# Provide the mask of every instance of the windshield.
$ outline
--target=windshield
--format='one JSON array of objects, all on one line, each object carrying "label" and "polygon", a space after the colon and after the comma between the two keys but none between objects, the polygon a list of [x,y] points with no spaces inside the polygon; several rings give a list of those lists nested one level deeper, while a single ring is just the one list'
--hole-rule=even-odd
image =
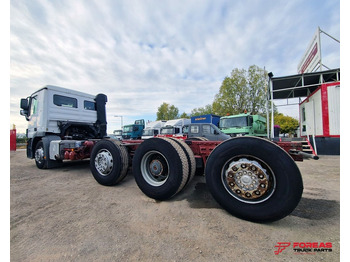
[{"label": "windshield", "polygon": [[114,131],[114,135],[119,136],[123,135],[122,134],[122,130],[116,130],[118,131]]},{"label": "windshield", "polygon": [[249,125],[247,123],[247,118],[246,116],[242,116],[242,117],[229,118],[225,118],[220,120],[220,127],[223,128],[241,127],[245,127]]},{"label": "windshield", "polygon": [[133,128],[132,126],[124,126],[123,128],[123,132],[132,132]]},{"label": "windshield", "polygon": [[162,134],[174,134],[174,128],[172,127],[164,127],[166,128],[162,128],[161,133]]},{"label": "windshield", "polygon": [[153,129],[144,129],[143,132],[143,134],[141,135],[146,136],[153,136],[154,134],[153,133]]}]

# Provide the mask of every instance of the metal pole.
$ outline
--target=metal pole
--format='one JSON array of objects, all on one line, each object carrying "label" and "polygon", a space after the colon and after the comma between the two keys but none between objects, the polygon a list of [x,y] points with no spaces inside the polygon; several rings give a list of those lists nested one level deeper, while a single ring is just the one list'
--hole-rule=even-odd
[{"label": "metal pole", "polygon": [[319,66],[320,70],[321,71],[323,70],[322,65],[322,56],[321,49],[321,45],[320,30],[321,32],[320,27],[318,27],[318,32],[319,46],[320,55],[320,59],[319,64],[320,62],[320,68]]},{"label": "metal pole", "polygon": [[325,34],[329,37],[336,41],[336,42],[340,43],[340,41],[327,33],[319,28],[319,30],[320,32]]},{"label": "metal pole", "polygon": [[271,134],[270,138],[274,138],[274,117],[273,96],[273,84],[271,80],[271,77],[269,80],[270,87],[271,101]]},{"label": "metal pole", "polygon": [[266,101],[266,115],[267,125],[266,123],[267,129],[267,137],[270,138],[269,120],[269,108],[268,104],[269,105],[268,101],[269,97],[268,84],[268,82],[266,78],[266,74],[265,67],[264,68],[264,76],[265,80],[264,85],[265,85]]},{"label": "metal pole", "polygon": [[120,117],[121,119],[121,130],[123,127],[123,116],[121,115],[116,115],[113,117]]}]

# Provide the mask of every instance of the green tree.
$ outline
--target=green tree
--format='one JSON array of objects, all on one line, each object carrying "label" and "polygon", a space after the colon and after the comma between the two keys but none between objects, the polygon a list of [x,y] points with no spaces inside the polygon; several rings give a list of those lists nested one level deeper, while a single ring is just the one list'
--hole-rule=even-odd
[{"label": "green tree", "polygon": [[274,115],[274,124],[280,126],[280,133],[283,134],[294,134],[299,125],[299,124],[298,120],[292,117],[283,115],[282,113],[277,113],[279,114]]},{"label": "green tree", "polygon": [[157,116],[157,120],[166,120],[175,119],[179,117],[179,112],[178,108],[173,105],[169,105],[169,104],[164,102],[158,107]]},{"label": "green tree", "polygon": [[230,115],[243,113],[245,110],[252,114],[265,113],[266,96],[265,83],[266,70],[262,69],[255,65],[251,65],[248,70],[242,69],[234,69],[229,77],[225,77],[220,88],[219,93],[215,95],[215,97],[212,108],[214,113],[220,115]]},{"label": "green tree", "polygon": [[183,112],[180,116],[180,118],[190,118],[190,117],[187,113]]},{"label": "green tree", "polygon": [[209,104],[204,107],[194,108],[191,112],[191,116],[196,116],[209,114],[213,114],[213,109],[212,105]]}]

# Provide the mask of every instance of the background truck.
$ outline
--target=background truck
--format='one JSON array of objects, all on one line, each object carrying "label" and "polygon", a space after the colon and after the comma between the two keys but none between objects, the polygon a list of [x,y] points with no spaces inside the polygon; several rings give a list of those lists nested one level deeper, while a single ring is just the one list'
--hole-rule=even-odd
[{"label": "background truck", "polygon": [[234,115],[221,117],[219,125],[220,129],[226,134],[230,135],[231,137],[242,136],[254,136],[265,137],[267,136],[266,119],[259,115],[251,115],[248,113],[243,113],[245,114]]},{"label": "background truck", "polygon": [[225,134],[215,125],[211,123],[192,123],[187,126],[184,127],[184,139],[197,140],[222,141],[231,138],[229,135]]},{"label": "background truck", "polygon": [[211,123],[218,127],[219,127],[220,116],[215,115],[211,114],[209,114],[205,115],[195,116],[191,117],[191,123]]},{"label": "background truck", "polygon": [[122,138],[125,139],[141,139],[143,130],[145,127],[145,123],[143,119],[139,120],[135,120],[134,124],[128,125],[123,126]]},{"label": "background truck", "polygon": [[190,119],[183,118],[181,119],[168,120],[161,129],[161,133],[160,136],[167,136],[171,137],[175,135],[176,136],[182,136],[183,134],[183,130],[184,126],[188,125],[192,122],[191,121]]},{"label": "background truck", "polygon": [[113,136],[110,137],[113,137],[114,139],[121,140],[122,140],[122,130],[121,129],[119,130],[114,130],[113,132]]},{"label": "background truck", "polygon": [[[303,160],[297,152],[303,150],[300,142],[273,142],[260,138],[248,136],[228,139],[224,141],[194,141],[163,137],[157,137],[144,140],[124,140],[120,141],[106,137],[106,118],[105,105],[108,96],[101,94],[94,96],[53,86],[46,86],[25,99],[21,99],[21,113],[28,121],[27,137],[28,136],[27,156],[34,159],[38,168],[49,168],[62,161],[73,160],[90,159],[90,170],[95,180],[102,185],[114,186],[123,180],[132,166],[132,172],[139,189],[148,197],[158,200],[166,200],[181,192],[190,182],[198,168],[203,167],[207,186],[214,199],[226,210],[236,216],[250,221],[263,222],[279,220],[292,212],[300,201],[303,190],[303,183],[299,169],[293,160]],[[173,131],[180,127],[173,125]]]},{"label": "background truck", "polygon": [[159,121],[154,121],[147,123],[144,130],[143,131],[142,135],[142,139],[146,139],[157,136],[159,133],[160,135],[161,128],[165,125],[166,121],[164,120],[157,120]]}]

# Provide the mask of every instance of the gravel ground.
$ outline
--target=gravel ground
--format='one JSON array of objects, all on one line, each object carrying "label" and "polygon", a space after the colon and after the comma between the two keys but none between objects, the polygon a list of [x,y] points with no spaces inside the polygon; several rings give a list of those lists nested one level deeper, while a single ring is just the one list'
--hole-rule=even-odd
[{"label": "gravel ground", "polygon": [[[214,200],[207,189],[204,177],[197,176],[184,191],[169,201],[158,202],[147,197],[139,190],[133,178],[131,170],[125,180],[119,185],[112,187],[105,187],[98,184],[91,175],[88,161],[65,163],[62,167],[49,170],[38,170],[33,160],[27,159],[24,149],[11,153],[10,182],[11,261],[165,261],[340,261],[340,183],[339,156],[321,156],[318,161],[310,160],[297,163],[303,176],[304,190],[301,202],[291,215],[279,221],[266,224],[253,223],[236,218],[225,211]],[[332,249],[316,252],[296,252],[292,247],[297,242],[302,244],[331,242]],[[287,242],[291,245],[276,256],[278,242]]]}]

